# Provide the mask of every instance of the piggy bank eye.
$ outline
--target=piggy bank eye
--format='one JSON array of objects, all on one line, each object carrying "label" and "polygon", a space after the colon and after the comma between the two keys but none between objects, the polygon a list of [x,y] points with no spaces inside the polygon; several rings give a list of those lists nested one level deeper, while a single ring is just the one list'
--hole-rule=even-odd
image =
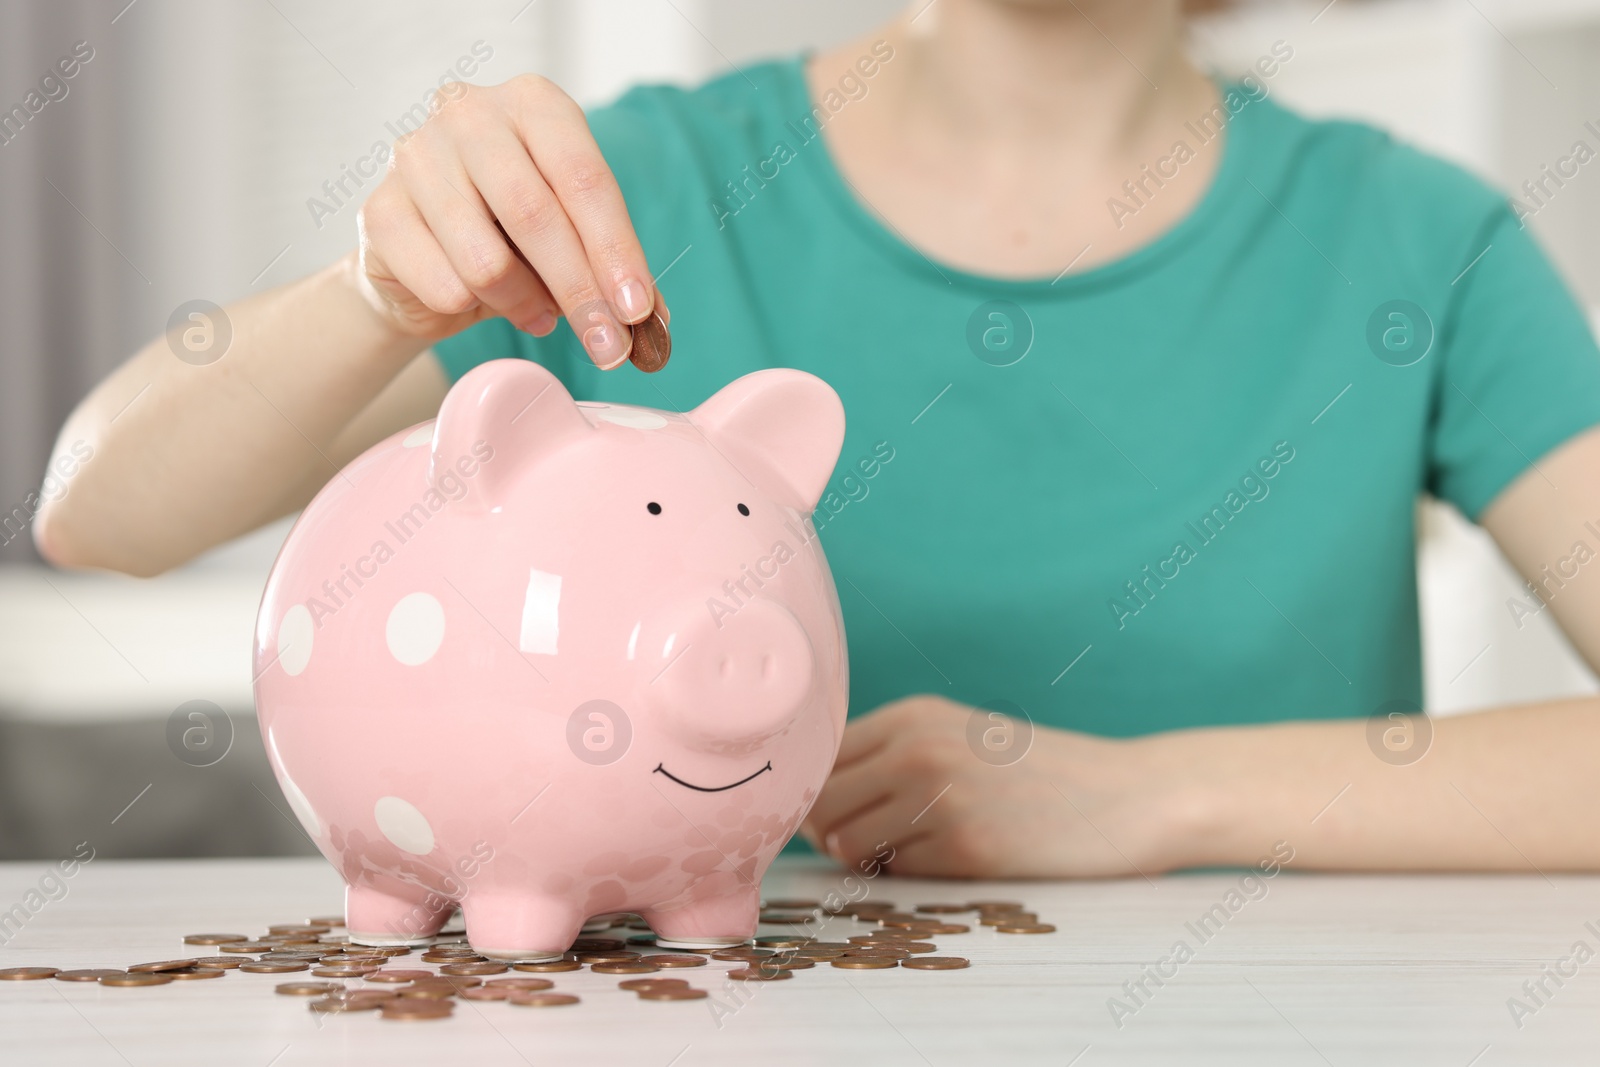
[{"label": "piggy bank eye", "polygon": [[739,513],[744,516],[750,516],[750,509],[743,503],[739,503],[737,506]]},{"label": "piggy bank eye", "polygon": [[659,503],[652,501],[647,504],[647,509],[651,515],[660,515],[663,509]]}]

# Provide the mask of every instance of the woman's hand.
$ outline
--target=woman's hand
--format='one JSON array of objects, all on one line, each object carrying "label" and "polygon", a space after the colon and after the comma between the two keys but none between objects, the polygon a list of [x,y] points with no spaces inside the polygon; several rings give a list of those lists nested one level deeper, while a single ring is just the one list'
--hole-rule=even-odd
[{"label": "woman's hand", "polygon": [[542,337],[554,329],[558,315],[565,315],[591,358],[604,370],[622,364],[632,345],[628,324],[641,322],[660,300],[618,187],[576,103],[554,84],[536,75],[523,75],[495,87],[454,84],[438,94],[427,122],[395,145],[387,175],[360,212],[361,284],[367,298],[401,333],[429,340],[445,337],[488,317],[503,316],[518,328]]},{"label": "woman's hand", "polygon": [[[1161,766],[1162,756],[1155,739],[1115,740],[988,718],[988,713],[934,696],[916,696],[893,702],[848,724],[836,767],[801,829],[809,841],[848,866],[871,857],[881,841],[894,846],[892,873],[923,876],[1002,878],[1124,876],[1155,873],[1181,864],[1172,842],[1179,840],[1176,814],[1183,810],[1174,776]],[[1020,740],[1032,729],[1032,744],[1016,759],[1020,743],[1002,757],[984,749],[982,733],[988,729],[1015,730]],[[976,743],[968,743],[974,715],[979,716]]]}]

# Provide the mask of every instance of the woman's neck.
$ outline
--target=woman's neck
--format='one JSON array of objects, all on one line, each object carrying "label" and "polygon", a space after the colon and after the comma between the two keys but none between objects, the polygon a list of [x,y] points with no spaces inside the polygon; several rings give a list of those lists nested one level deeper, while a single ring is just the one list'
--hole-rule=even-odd
[{"label": "woman's neck", "polygon": [[980,273],[1015,277],[1057,273],[1071,262],[1080,270],[1124,255],[1172,226],[1198,202],[1215,171],[1221,145],[1209,148],[1131,222],[1109,216],[1106,203],[1144,165],[1169,153],[1188,120],[1215,104],[1216,87],[1187,61],[1177,0],[933,0],[913,0],[918,5],[875,33],[815,57],[807,72],[815,101],[882,40],[894,52],[878,66],[863,96],[832,118],[825,133],[829,150],[859,197],[926,255]]}]

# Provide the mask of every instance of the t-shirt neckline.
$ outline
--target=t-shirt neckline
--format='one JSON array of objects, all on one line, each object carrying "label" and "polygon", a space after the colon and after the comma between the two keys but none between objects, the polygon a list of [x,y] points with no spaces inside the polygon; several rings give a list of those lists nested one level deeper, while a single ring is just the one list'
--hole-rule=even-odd
[{"label": "t-shirt neckline", "polygon": [[[1174,256],[1219,219],[1245,181],[1247,163],[1254,148],[1253,123],[1244,116],[1267,101],[1254,98],[1228,121],[1222,149],[1222,159],[1204,194],[1186,216],[1155,239],[1114,260],[1077,272],[1052,277],[1010,278],[980,274],[932,259],[901,236],[860,199],[837,166],[823,130],[819,128],[814,142],[796,148],[804,166],[851,230],[882,252],[915,273],[962,287],[1015,296],[1064,294],[1124,280],[1145,273]],[[792,112],[787,130],[794,130],[794,123],[810,117],[813,106],[803,68],[811,53],[800,53],[776,65],[784,112]],[[1229,93],[1242,89],[1215,77],[1224,110]]]}]

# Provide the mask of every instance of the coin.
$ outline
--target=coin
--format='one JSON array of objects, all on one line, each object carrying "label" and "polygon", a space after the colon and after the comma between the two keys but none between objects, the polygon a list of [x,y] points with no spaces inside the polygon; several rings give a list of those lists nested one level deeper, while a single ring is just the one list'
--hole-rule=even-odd
[{"label": "coin", "polygon": [[969,901],[966,906],[968,910],[1021,910],[1026,906],[1022,903],[1017,901],[1001,900],[997,901],[989,900],[985,901]]},{"label": "coin", "polygon": [[484,984],[483,978],[469,976],[435,975],[428,978],[418,980],[413,983],[413,988],[438,987],[444,987],[456,990],[480,986]]},{"label": "coin", "polygon": [[[338,965],[334,966],[323,966],[312,968],[311,973],[319,977],[342,978],[361,978],[376,972],[377,968],[345,965]],[[253,970],[246,966],[243,970]]]},{"label": "coin", "polygon": [[613,963],[596,963],[591,965],[591,971],[603,974],[637,974],[650,973],[660,970],[656,965],[642,961],[626,961]]},{"label": "coin", "polygon": [[706,957],[692,954],[660,953],[641,956],[641,961],[651,964],[659,968],[681,968],[705,966],[708,962]]},{"label": "coin", "polygon": [[607,937],[580,937],[575,939],[571,947],[574,950],[608,950],[621,949],[625,946],[622,939]]},{"label": "coin", "polygon": [[512,964],[512,970],[521,972],[542,973],[554,973],[580,970],[582,965],[574,960],[560,959],[550,961]]},{"label": "coin", "polygon": [[970,904],[942,903],[934,903],[932,904],[919,904],[914,907],[914,912],[930,914],[949,914],[960,913],[974,910],[974,906]]},{"label": "coin", "polygon": [[816,938],[784,935],[769,935],[755,938],[755,944],[762,947],[775,948],[794,948],[814,943]]},{"label": "coin", "polygon": [[617,984],[619,989],[638,992],[645,989],[666,988],[688,988],[688,982],[682,979],[662,978],[642,978],[622,981]]},{"label": "coin", "polygon": [[886,946],[857,946],[840,959],[867,958],[875,958],[895,960],[904,959],[912,954],[902,948],[894,948]]},{"label": "coin", "polygon": [[971,964],[967,959],[958,957],[930,956],[921,956],[902,960],[900,966],[903,968],[921,970],[949,970],[966,968]]},{"label": "coin", "polygon": [[588,964],[625,962],[640,958],[642,953],[632,950],[615,950],[591,951],[580,951],[576,954],[576,958],[579,962]]},{"label": "coin", "polygon": [[249,973],[287,973],[308,970],[309,964],[304,961],[278,960],[272,961],[246,961],[239,966],[238,971]]},{"label": "coin", "polygon": [[388,983],[403,983],[415,980],[434,977],[431,971],[419,970],[399,969],[389,970],[380,969],[364,975],[367,982]]},{"label": "coin", "polygon": [[215,956],[213,957],[203,957],[195,959],[195,966],[211,969],[224,970],[237,969],[242,963],[247,961],[231,956]]},{"label": "coin", "polygon": [[579,997],[565,993],[525,992],[513,992],[507,999],[508,1003],[520,1006],[537,1007],[545,1007],[564,1006],[579,1003]]},{"label": "coin", "polygon": [[226,943],[216,946],[222,953],[256,954],[269,951],[278,946],[271,942],[250,940]]},{"label": "coin", "polygon": [[48,979],[60,972],[56,968],[37,966],[24,966],[0,969],[0,980],[24,981]]},{"label": "coin", "polygon": [[345,924],[345,919],[343,915],[337,916],[312,918],[307,921],[307,925],[333,927],[343,927]]},{"label": "coin", "polygon": [[99,979],[100,984],[115,987],[133,987],[158,985],[170,983],[173,979],[165,974],[150,972],[141,972],[104,976]]},{"label": "coin", "polygon": [[632,327],[633,344],[629,354],[630,361],[643,372],[650,373],[657,372],[667,364],[671,353],[671,337],[665,321],[658,311],[653,311],[648,318]]},{"label": "coin", "polygon": [[815,968],[816,960],[795,956],[793,957],[776,957],[755,962],[755,966],[762,969],[797,970]]},{"label": "coin", "polygon": [[461,999],[479,1001],[492,1001],[505,1000],[512,991],[507,989],[484,986],[461,990],[456,995]]},{"label": "coin", "polygon": [[996,932],[1010,934],[1043,934],[1057,931],[1055,925],[1042,923],[1031,922],[1024,923],[1000,925],[995,927]]},{"label": "coin", "polygon": [[774,910],[807,910],[821,908],[821,902],[808,899],[797,899],[781,898],[764,901],[763,908]]},{"label": "coin", "polygon": [[661,1001],[679,1001],[703,999],[708,998],[707,990],[691,987],[658,987],[636,991],[638,998],[642,1000]]},{"label": "coin", "polygon": [[365,998],[345,995],[346,996],[331,996],[314,999],[308,1002],[308,1009],[316,1012],[329,1013],[341,1013],[374,1010],[387,1001],[373,997]]},{"label": "coin", "polygon": [[188,944],[209,946],[248,940],[247,935],[235,934],[202,933],[183,936],[183,943]]},{"label": "coin", "polygon": [[514,978],[492,979],[484,983],[484,988],[497,988],[515,991],[540,991],[552,988],[554,984],[551,980],[535,978]]},{"label": "coin", "polygon": [[487,975],[505,973],[509,968],[507,964],[493,961],[475,961],[469,962],[444,964],[439,968],[442,974],[459,976],[472,975]]},{"label": "coin", "polygon": [[792,977],[791,971],[767,967],[765,962],[753,968],[738,968],[727,972],[727,978],[743,981],[772,981],[788,979]]},{"label": "coin", "polygon": [[849,969],[877,969],[892,968],[898,966],[899,961],[891,957],[867,956],[851,955],[832,960],[831,965],[838,968]]},{"label": "coin", "polygon": [[740,961],[758,959],[774,955],[772,950],[747,947],[738,947],[734,948],[722,949],[709,954],[711,959],[726,961]]},{"label": "coin", "polygon": [[461,991],[452,987],[430,986],[411,986],[398,991],[396,995],[404,999],[446,1000],[455,996]]},{"label": "coin", "polygon": [[382,955],[344,952],[329,953],[313,950],[302,952],[298,950],[270,953],[266,955],[303,955],[318,959],[326,965],[367,964],[380,965],[388,958]]},{"label": "coin", "polygon": [[278,984],[275,988],[276,994],[292,996],[312,996],[329,993],[342,988],[339,984],[326,982],[290,982]]},{"label": "coin", "polygon": [[397,1001],[384,1002],[380,1006],[380,1018],[407,1021],[419,1021],[449,1018],[454,1012],[454,1005],[448,1002],[408,1001]]},{"label": "coin", "polygon": [[128,966],[127,971],[131,973],[147,973],[174,970],[189,967],[193,967],[196,963],[196,959],[173,960],[139,964]]},{"label": "coin", "polygon": [[1016,925],[1037,922],[1038,917],[1035,913],[1019,912],[998,912],[982,914],[978,920],[980,925],[993,927],[1003,925]]},{"label": "coin", "polygon": [[92,968],[90,969],[78,969],[58,971],[54,976],[57,980],[77,982],[96,981],[103,977],[124,974],[128,972],[114,969]]},{"label": "coin", "polygon": [[948,923],[942,923],[927,932],[931,935],[945,935],[965,933],[970,932],[970,926],[964,924]]},{"label": "coin", "polygon": [[225,971],[220,969],[195,966],[193,967],[166,971],[162,973],[177,981],[198,980],[204,980],[224,977]]},{"label": "coin", "polygon": [[329,933],[331,929],[331,925],[314,923],[309,924],[301,923],[268,925],[268,932],[273,935],[294,934],[307,934],[318,935]]}]

